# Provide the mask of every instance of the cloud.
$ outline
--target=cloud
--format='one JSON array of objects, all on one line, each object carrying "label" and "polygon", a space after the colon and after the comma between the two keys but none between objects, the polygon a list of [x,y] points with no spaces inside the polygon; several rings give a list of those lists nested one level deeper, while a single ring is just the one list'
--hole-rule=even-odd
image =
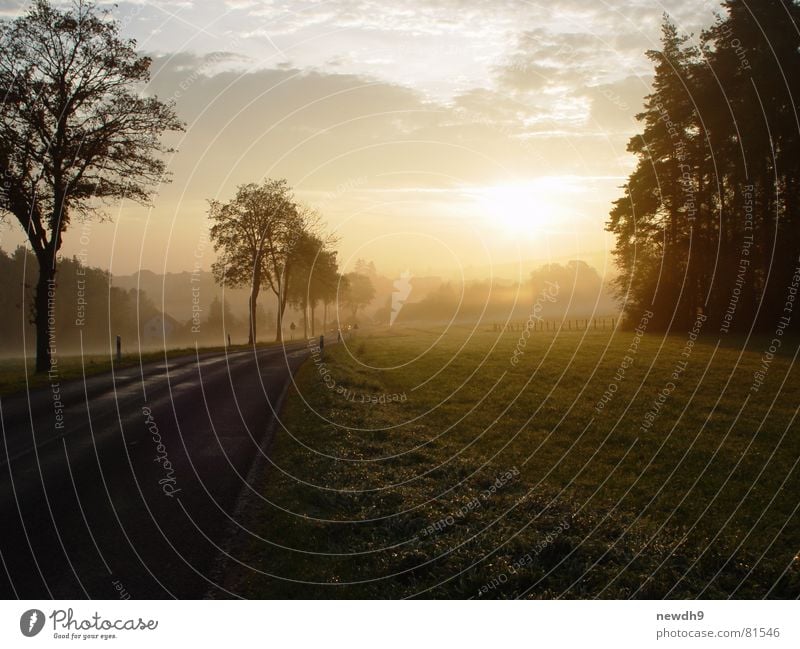
[{"label": "cloud", "polygon": [[[126,205],[119,230],[106,231],[115,261],[126,255],[137,265],[142,251],[129,243],[148,234],[144,265],[161,268],[172,249],[189,259],[205,226],[205,198],[230,198],[236,185],[269,176],[287,178],[304,200],[320,201],[324,217],[333,224],[351,219],[344,240],[353,251],[363,242],[395,229],[440,227],[441,237],[449,242],[465,228],[453,228],[453,220],[463,219],[464,206],[452,200],[463,188],[526,184],[541,176],[568,175],[585,180],[585,198],[559,197],[595,224],[596,237],[582,224],[564,235],[563,253],[579,235],[601,249],[608,206],[633,163],[625,149],[652,72],[644,50],[658,46],[660,14],[666,9],[685,32],[711,22],[716,2],[677,0],[547,0],[280,0],[121,0],[117,15],[123,35],[137,39],[141,49],[155,53],[149,92],[174,100],[188,131],[172,138],[179,151],[168,160],[174,182],[160,190],[154,212]],[[14,13],[29,0],[0,0],[0,14]],[[489,240],[494,223],[486,218],[480,244]]]},{"label": "cloud", "polygon": [[634,132],[639,127],[634,115],[641,111],[644,98],[650,91],[651,74],[646,76],[629,76],[619,81],[607,84],[601,84],[586,88],[584,92],[591,101],[590,125],[607,130]]},{"label": "cloud", "polygon": [[597,68],[598,62],[604,58],[598,51],[598,44],[589,35],[577,33],[556,33],[543,29],[536,29],[519,34],[516,48],[505,63],[495,68],[498,80],[501,86],[507,89],[517,91],[537,91],[549,87],[585,82]]}]

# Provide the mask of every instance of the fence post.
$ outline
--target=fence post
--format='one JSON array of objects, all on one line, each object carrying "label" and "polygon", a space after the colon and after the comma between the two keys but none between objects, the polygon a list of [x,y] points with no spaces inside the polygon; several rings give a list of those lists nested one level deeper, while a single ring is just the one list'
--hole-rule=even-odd
[{"label": "fence post", "polygon": [[117,362],[121,362],[121,336],[117,334],[116,339],[116,358]]}]

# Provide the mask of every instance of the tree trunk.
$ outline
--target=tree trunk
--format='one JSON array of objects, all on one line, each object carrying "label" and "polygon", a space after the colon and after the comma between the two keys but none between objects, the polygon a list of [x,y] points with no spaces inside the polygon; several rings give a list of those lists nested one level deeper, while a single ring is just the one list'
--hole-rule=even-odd
[{"label": "tree trunk", "polygon": [[304,300],[302,304],[303,319],[304,337],[306,340],[308,337],[308,303]]},{"label": "tree trunk", "polygon": [[278,297],[278,309],[276,342],[283,342],[282,327],[282,319],[285,311],[287,299],[287,289],[289,278],[288,273],[284,272],[283,277],[278,278],[278,286],[279,290]]},{"label": "tree trunk", "polygon": [[[55,349],[55,278],[56,270],[50,261],[43,257],[38,259],[39,263],[39,274],[34,303],[34,317],[36,333],[36,372],[41,373],[50,371],[52,362],[51,351]],[[50,342],[51,333],[53,337],[52,348]],[[49,322],[52,317],[52,330]]]},{"label": "tree trunk", "polygon": [[327,302],[323,302],[323,318],[322,329],[323,335],[327,330],[327,314],[328,304]]},{"label": "tree trunk", "polygon": [[283,315],[281,306],[279,301],[278,304],[276,322],[276,335],[275,342],[282,342],[283,338],[282,333],[282,319]]},{"label": "tree trunk", "polygon": [[260,277],[255,276],[253,280],[249,303],[249,332],[248,345],[254,345],[256,341],[257,337],[256,314],[257,302],[260,286]]},{"label": "tree trunk", "polygon": [[315,338],[315,305],[313,301],[310,306],[311,328],[311,336]]}]

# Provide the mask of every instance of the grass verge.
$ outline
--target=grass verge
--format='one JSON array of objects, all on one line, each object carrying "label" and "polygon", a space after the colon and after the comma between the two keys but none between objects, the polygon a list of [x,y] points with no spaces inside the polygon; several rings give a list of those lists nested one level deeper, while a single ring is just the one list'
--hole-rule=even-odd
[{"label": "grass verge", "polygon": [[[226,346],[212,346],[195,349],[190,347],[142,352],[141,354],[123,354],[119,363],[112,356],[105,354],[67,355],[57,357],[58,363],[59,380],[64,381],[97,375],[116,369],[120,369],[147,363],[184,357],[193,357],[198,353],[202,354],[226,351]],[[27,358],[7,358],[0,360],[0,396],[6,396],[50,385],[47,373],[35,374],[35,357]],[[253,348],[249,345],[235,345],[227,348],[230,353]],[[258,348],[269,347],[279,343],[259,343]]]},{"label": "grass verge", "polygon": [[791,354],[774,358],[758,391],[753,392],[754,373],[763,368],[761,343],[746,351],[702,339],[689,347],[685,337],[591,332],[534,335],[521,347],[519,333],[413,330],[371,335],[328,349],[323,366],[312,359],[302,367],[291,390],[270,455],[270,466],[245,502],[241,530],[232,541],[223,586],[240,595],[259,598],[394,597],[503,598],[519,597],[692,598],[800,596],[800,526],[796,515],[800,501],[800,437],[795,417],[800,400],[800,381]]}]

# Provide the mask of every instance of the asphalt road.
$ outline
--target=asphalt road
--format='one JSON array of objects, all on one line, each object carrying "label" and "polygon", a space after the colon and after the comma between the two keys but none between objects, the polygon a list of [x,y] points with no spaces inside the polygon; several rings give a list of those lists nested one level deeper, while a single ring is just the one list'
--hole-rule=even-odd
[{"label": "asphalt road", "polygon": [[57,393],[51,387],[0,400],[2,427],[0,451],[0,593],[3,598],[198,598],[216,589],[209,575],[245,481],[249,468],[268,443],[268,431],[274,428],[274,414],[290,377],[307,355],[303,342],[280,347],[172,359],[58,385]]}]

